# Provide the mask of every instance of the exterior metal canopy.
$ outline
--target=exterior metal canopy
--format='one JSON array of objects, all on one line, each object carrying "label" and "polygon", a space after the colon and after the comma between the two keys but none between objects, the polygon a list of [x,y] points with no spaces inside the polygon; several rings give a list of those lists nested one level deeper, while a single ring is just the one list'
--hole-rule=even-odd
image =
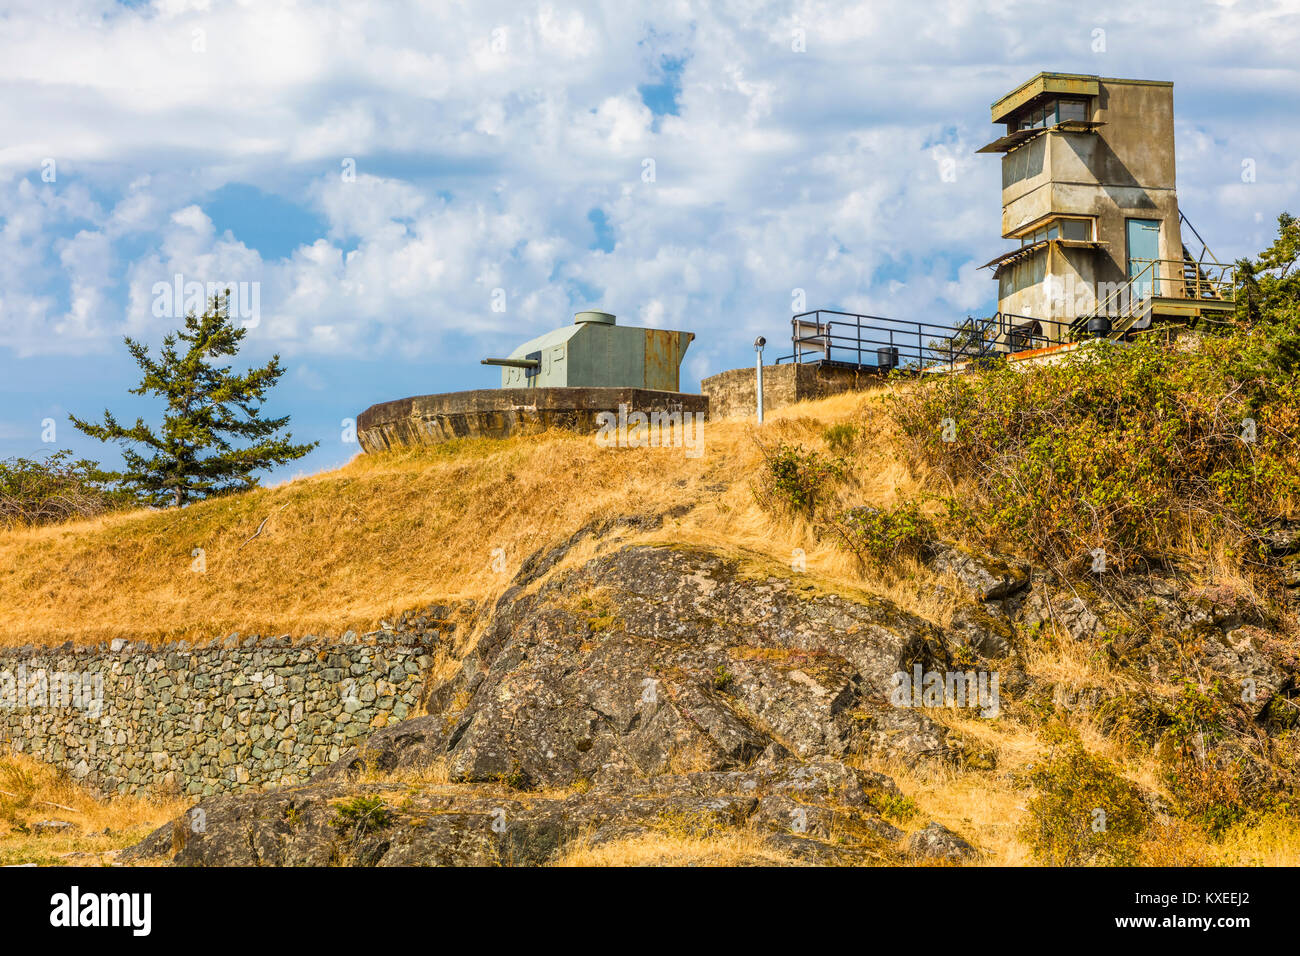
[{"label": "exterior metal canopy", "polygon": [[1050,127],[1016,131],[1000,138],[978,149],[975,153],[1003,153],[1008,152],[1041,135],[1051,132],[1076,132],[1080,133],[1093,132],[1106,124],[1098,122],[1068,120]]}]

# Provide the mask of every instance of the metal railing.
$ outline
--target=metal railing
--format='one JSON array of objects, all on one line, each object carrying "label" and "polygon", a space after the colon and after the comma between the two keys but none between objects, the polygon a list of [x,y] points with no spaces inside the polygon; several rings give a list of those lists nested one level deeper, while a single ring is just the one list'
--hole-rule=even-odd
[{"label": "metal railing", "polygon": [[1095,311],[1076,317],[1055,319],[1000,312],[988,318],[966,320],[957,327],[822,309],[792,316],[791,354],[777,358],[775,363],[818,364],[881,372],[897,370],[925,371],[942,365],[951,369],[962,363],[1021,354],[1096,338],[1119,337],[1127,334],[1133,317],[1140,316],[1154,297],[1232,300],[1232,267],[1218,263],[1207,263],[1219,271],[1212,275],[1198,266],[1194,275],[1163,276],[1159,267],[1178,260],[1140,260],[1148,263],[1139,273],[1108,296]]},{"label": "metal railing", "polygon": [[1185,234],[1183,234],[1183,249],[1185,259],[1193,261],[1198,265],[1208,264],[1214,266],[1220,265],[1200,233],[1180,209],[1179,213],[1180,227],[1180,234],[1182,234],[1182,227],[1189,229],[1200,245],[1200,251],[1197,255],[1193,256],[1187,242]]},{"label": "metal railing", "polygon": [[1131,262],[1145,264],[1138,273],[1101,300],[1089,317],[1102,316],[1113,319],[1124,319],[1142,315],[1153,298],[1164,298],[1230,302],[1234,299],[1235,266],[1206,260],[1136,259]]},{"label": "metal railing", "polygon": [[803,364],[813,363],[886,372],[896,369],[920,370],[940,362],[948,364],[976,356],[953,340],[955,330],[951,326],[821,309],[792,316],[792,355],[778,357],[777,364],[788,362]]},{"label": "metal railing", "polygon": [[922,371],[940,366],[951,368],[961,363],[1020,353],[1075,341],[1092,334],[1069,320],[1043,319],[1000,312],[983,319],[968,318],[957,327],[823,309],[792,316],[792,354],[777,358],[775,363],[816,364],[883,372],[902,370]]}]

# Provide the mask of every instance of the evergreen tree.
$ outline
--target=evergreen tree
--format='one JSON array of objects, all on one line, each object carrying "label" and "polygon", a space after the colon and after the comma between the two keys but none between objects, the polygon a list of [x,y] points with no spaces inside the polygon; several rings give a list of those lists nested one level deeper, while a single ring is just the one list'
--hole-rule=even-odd
[{"label": "evergreen tree", "polygon": [[[165,336],[158,362],[152,359],[146,346],[127,337],[126,346],[145,375],[132,394],[154,394],[166,399],[167,409],[158,434],[139,418],[133,427],[122,427],[107,409],[102,424],[91,424],[69,416],[74,425],[88,436],[122,444],[125,470],[111,476],[152,503],[176,505],[258,485],[252,473],[302,457],[320,443],[292,444],[292,434],[277,435],[289,418],[261,419],[260,407],[268,391],[284,373],[277,355],[266,365],[239,375],[214,362],[223,356],[234,356],[247,330],[230,324],[228,290],[224,300],[216,295],[202,317],[187,315],[185,329]],[[252,443],[237,448],[236,442]]]},{"label": "evergreen tree", "polygon": [[1279,215],[1277,239],[1256,260],[1242,259],[1236,263],[1236,317],[1248,328],[1255,329],[1263,341],[1262,375],[1281,381],[1289,379],[1300,372],[1300,220],[1286,213]]}]

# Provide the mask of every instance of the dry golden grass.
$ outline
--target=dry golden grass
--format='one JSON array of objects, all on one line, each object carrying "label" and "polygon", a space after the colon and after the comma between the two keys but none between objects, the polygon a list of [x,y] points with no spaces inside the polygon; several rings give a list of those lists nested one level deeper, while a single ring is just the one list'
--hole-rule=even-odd
[{"label": "dry golden grass", "polygon": [[[688,459],[680,449],[600,449],[591,438],[558,431],[501,441],[464,440],[437,447],[358,457],[342,469],[173,512],[143,511],[48,527],[0,532],[0,640],[12,643],[221,636],[228,632],[337,634],[348,628],[367,629],[405,609],[447,599],[490,600],[501,593],[526,555],[562,542],[591,519],[690,508],[655,532],[616,531],[621,542],[696,544],[765,559],[775,568],[789,568],[796,548],[804,552],[808,571],[839,589],[877,593],[942,626],[949,621],[960,589],[913,561],[863,578],[853,558],[813,533],[807,523],[762,510],[751,491],[762,465],[753,421],[744,419],[708,423],[703,457]],[[1020,865],[1034,862],[1018,835],[1030,794],[1015,783],[1044,749],[1034,729],[1014,720],[965,719],[945,713],[938,718],[997,759],[995,771],[961,771],[918,764],[872,765],[895,778],[920,811],[902,826],[913,830],[933,819],[968,838],[984,851],[983,864]],[[70,853],[108,854],[182,811],[184,804],[126,800],[102,802],[39,764],[16,756],[0,761],[0,790],[29,793],[8,810],[0,793],[0,819],[31,822],[49,815],[78,823],[78,835],[34,837],[0,821],[0,862],[55,861]],[[826,426],[845,421],[861,425],[844,502],[885,507],[932,486],[935,475],[907,466],[882,405],[883,391],[839,396],[773,412],[761,433],[764,442],[790,441],[823,450]],[[1144,847],[1144,863],[1174,865],[1295,865],[1300,862],[1300,821],[1270,816],[1251,826],[1235,827],[1215,844],[1191,824],[1160,820]],[[661,832],[595,847],[579,842],[558,865],[757,865],[793,863],[750,830],[718,833]],[[1031,674],[1067,689],[1133,690],[1133,680],[1082,643],[1046,640],[1032,642],[1024,666]],[[1104,753],[1147,790],[1161,790],[1153,754],[1134,754],[1081,718],[1072,720],[1089,749]],[[1253,596],[1232,554],[1188,555],[1208,570],[1208,583]],[[366,775],[418,791],[452,790],[444,763],[394,776]],[[584,540],[558,566],[577,566],[610,543]],[[458,664],[454,653],[435,662],[436,676],[448,677]],[[192,572],[195,548],[203,548],[207,572]],[[505,553],[505,572],[491,568],[496,548]],[[67,812],[31,800],[64,804]],[[695,769],[686,754],[680,770]],[[20,789],[3,781],[11,771]]]},{"label": "dry golden grass", "polygon": [[[692,511],[645,538],[754,550],[788,566],[795,548],[806,551],[808,570],[833,579],[856,580],[854,561],[828,543],[816,541],[806,526],[775,519],[757,506],[750,485],[760,461],[752,422],[734,420],[707,424],[703,456],[688,459],[682,449],[603,449],[591,437],[556,431],[504,440],[463,440],[436,447],[360,456],[338,470],[173,511],[138,511],[67,524],[0,532],[0,639],[10,643],[218,637],[230,633],[335,633],[374,626],[404,609],[450,598],[491,599],[502,591],[523,559],[538,548],[553,546],[592,519],[687,505]],[[820,448],[825,426],[844,419],[864,423],[852,495],[861,504],[888,504],[920,481],[894,453],[880,393],[843,395],[774,412],[762,431],[764,441],[789,440]],[[493,571],[494,548],[505,553],[506,573]]]},{"label": "dry golden grass", "polygon": [[[179,798],[148,799],[123,795],[107,799],[71,781],[66,775],[21,753],[0,754],[0,866],[24,863],[93,865],[111,862],[117,851],[137,842],[158,826],[184,812],[190,801]],[[48,819],[74,823],[74,829],[65,833],[37,833],[34,824]]]},{"label": "dry golden grass", "polygon": [[1222,851],[1214,862],[1224,865],[1285,867],[1300,866],[1300,819],[1278,813],[1249,824],[1239,824],[1229,829],[1222,838]]},{"label": "dry golden grass", "polygon": [[996,756],[996,771],[966,771],[938,764],[909,761],[869,762],[866,767],[889,775],[916,805],[918,813],[908,821],[891,820],[910,833],[934,821],[963,836],[982,850],[979,865],[1015,866],[1032,864],[1029,848],[1018,838],[1028,793],[1015,787],[1011,780],[1042,752],[1035,734],[1004,719],[993,721],[935,713],[938,718],[974,746],[990,751]]},{"label": "dry golden grass", "polygon": [[760,833],[744,828],[705,836],[694,836],[654,832],[633,838],[605,843],[593,847],[585,841],[576,841],[551,865],[563,867],[607,867],[710,866],[723,867],[746,866],[783,866],[804,865],[780,852],[767,842]]}]

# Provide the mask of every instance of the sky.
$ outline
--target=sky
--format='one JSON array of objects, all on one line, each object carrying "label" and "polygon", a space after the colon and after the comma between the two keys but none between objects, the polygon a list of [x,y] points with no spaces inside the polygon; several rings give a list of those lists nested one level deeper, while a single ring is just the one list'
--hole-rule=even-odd
[{"label": "sky", "polygon": [[996,283],[977,267],[1008,247],[1000,235],[1000,160],[973,151],[996,136],[989,104],[1042,70],[1174,81],[1179,204],[1221,261],[1257,253],[1273,236],[1278,212],[1300,210],[1300,1],[1052,3],[1013,0],[856,3],[666,0],[662,2],[369,2],[0,0],[0,457],[39,457],[60,447],[116,465],[117,452],[74,431],[67,417],[159,420],[158,402],[127,394],[139,375],[122,342],[128,335],[153,347],[182,322],[186,283],[243,289],[235,318],[249,330],[235,364],[245,368],[278,354],[286,371],[264,410],[290,417],[294,440],[322,442],[312,454],[265,477],[271,482],[340,465],[359,452],[346,425],[370,404],[407,396],[499,385],[499,371],[479,363],[593,308],[618,314],[620,322],[695,332],[681,372],[684,391],[715,372],[752,363],[757,334],[781,355],[797,303],[944,324],[996,311]]}]

